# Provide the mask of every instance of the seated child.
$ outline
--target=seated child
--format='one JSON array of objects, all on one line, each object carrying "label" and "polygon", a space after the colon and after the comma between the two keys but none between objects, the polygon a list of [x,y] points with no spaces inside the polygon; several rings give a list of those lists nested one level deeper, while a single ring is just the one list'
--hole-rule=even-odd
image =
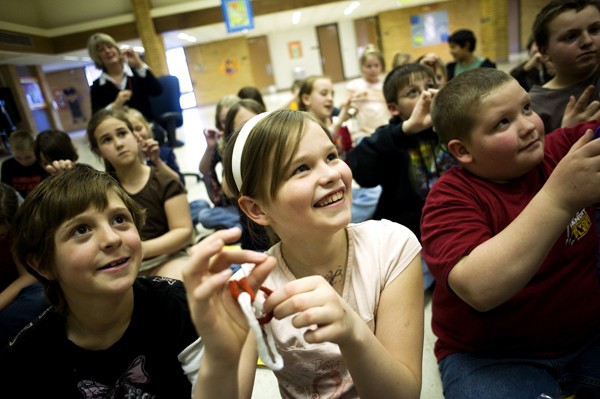
[{"label": "seated child", "polygon": [[[433,71],[425,65],[413,63],[393,69],[385,78],[383,90],[390,112],[393,116],[389,124],[378,128],[372,136],[364,138],[351,152],[349,163],[355,180],[362,187],[374,187],[380,185],[383,189],[372,218],[390,220],[406,226],[419,238],[421,213],[430,188],[443,172],[456,163],[452,156],[443,150],[431,125],[430,106],[438,87]],[[433,285],[433,278],[423,263],[425,289]]]},{"label": "seated child", "polygon": [[13,228],[15,256],[43,285],[51,308],[42,314],[21,332],[0,359],[1,389],[3,397],[54,398],[99,397],[141,397],[190,398],[202,354],[202,346],[191,320],[183,286],[180,281],[155,277],[138,277],[142,256],[142,243],[138,232],[144,222],[144,212],[109,174],[77,163],[72,168],[48,178],[28,196],[15,217]]},{"label": "seated child", "polygon": [[537,15],[532,28],[535,42],[543,59],[551,62],[554,69],[554,77],[540,85],[534,85],[529,92],[533,109],[541,118],[548,133],[560,127],[572,126],[577,123],[600,118],[600,36],[596,30],[600,22],[600,3],[596,0],[567,1],[561,0],[554,0],[547,3]]},{"label": "seated child", "polygon": [[92,151],[104,160],[106,171],[116,178],[126,192],[136,201],[146,209],[147,222],[140,232],[142,238],[144,259],[141,268],[141,273],[181,279],[181,269],[187,255],[186,249],[191,244],[193,227],[185,188],[173,173],[161,168],[146,165],[140,158],[140,150],[151,156],[152,152],[157,153],[158,145],[154,139],[143,140],[134,136],[132,124],[122,110],[102,110],[93,115],[88,125],[87,135]]},{"label": "seated child", "polygon": [[[224,156],[224,172],[228,187],[233,191],[243,212],[256,223],[266,228],[274,244],[269,251],[277,260],[276,266],[265,281],[265,286],[274,289],[264,304],[265,313],[273,311],[274,317],[269,324],[277,347],[284,360],[284,368],[275,372],[282,397],[418,398],[420,394],[423,332],[423,303],[419,243],[411,230],[390,221],[371,221],[351,225],[352,176],[347,164],[339,158],[331,135],[315,116],[303,111],[279,110],[251,118],[229,141]],[[206,347],[199,388],[206,397],[220,398],[249,397],[255,374],[257,354],[255,339],[246,340],[248,327],[239,322],[240,315],[226,286],[230,272],[220,273],[216,267],[211,273],[202,268],[190,269],[184,272],[187,290],[197,294],[190,302],[195,320],[211,321],[197,323]],[[210,287],[195,287],[192,278],[199,284],[211,278]]]},{"label": "seated child", "polygon": [[34,137],[30,132],[19,130],[11,133],[8,139],[10,150],[13,156],[7,159],[2,163],[0,181],[12,187],[18,191],[21,197],[25,198],[48,174],[36,159],[34,152]]},{"label": "seated child", "polygon": [[600,124],[595,121],[557,130],[546,136],[541,118],[532,110],[528,93],[510,75],[494,69],[484,68],[463,73],[450,81],[433,97],[432,123],[442,142],[460,163],[443,174],[431,188],[424,207],[421,228],[424,257],[437,282],[432,299],[432,328],[438,339],[435,346],[445,397],[449,399],[492,398],[536,398],[543,394],[553,397],[600,398],[600,283],[596,271],[598,243],[593,205],[600,200],[600,140],[593,140],[594,131]]},{"label": "seated child", "polygon": [[69,135],[63,131],[53,129],[49,129],[39,133],[35,138],[34,151],[36,158],[39,162],[49,174],[53,174],[57,172],[71,167],[79,158],[78,153]]},{"label": "seated child", "polygon": [[[142,160],[175,176],[185,185],[185,176],[181,173],[173,147],[165,145],[162,146],[158,145],[158,151],[151,151],[149,158],[143,151],[141,154]],[[135,133],[139,135],[141,139],[145,140],[153,138],[153,131],[141,112],[133,108],[124,107],[124,110],[133,127]]]}]

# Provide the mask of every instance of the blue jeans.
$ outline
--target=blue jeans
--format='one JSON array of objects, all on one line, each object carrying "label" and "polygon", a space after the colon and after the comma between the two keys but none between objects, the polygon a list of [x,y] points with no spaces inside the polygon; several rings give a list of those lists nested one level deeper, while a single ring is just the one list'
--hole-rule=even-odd
[{"label": "blue jeans", "polygon": [[580,350],[562,357],[541,359],[519,358],[493,358],[464,353],[456,353],[448,356],[440,361],[439,366],[444,391],[445,399],[508,399],[535,399],[544,394],[556,399],[576,394],[577,399],[600,398],[600,336],[598,336]]},{"label": "blue jeans", "polygon": [[210,229],[221,228],[241,227],[239,211],[234,205],[226,206],[220,206],[212,207],[206,200],[195,200],[190,203],[190,207],[193,223],[196,224],[201,223],[203,227]]},{"label": "blue jeans", "polygon": [[351,222],[354,223],[359,223],[371,219],[373,216],[379,200],[382,190],[381,186],[378,186],[370,188],[361,187],[352,189],[352,202],[351,215],[352,213]]}]

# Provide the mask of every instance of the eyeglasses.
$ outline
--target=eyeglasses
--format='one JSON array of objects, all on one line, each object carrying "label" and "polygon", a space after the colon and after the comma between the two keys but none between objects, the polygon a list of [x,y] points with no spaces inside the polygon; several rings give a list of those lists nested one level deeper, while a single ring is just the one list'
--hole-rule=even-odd
[{"label": "eyeglasses", "polygon": [[430,89],[434,89],[437,88],[437,85],[431,83],[427,83],[429,84],[426,84],[424,88],[423,88],[416,86],[412,86],[409,91],[399,96],[399,98],[402,98],[415,99],[419,97],[423,91]]}]

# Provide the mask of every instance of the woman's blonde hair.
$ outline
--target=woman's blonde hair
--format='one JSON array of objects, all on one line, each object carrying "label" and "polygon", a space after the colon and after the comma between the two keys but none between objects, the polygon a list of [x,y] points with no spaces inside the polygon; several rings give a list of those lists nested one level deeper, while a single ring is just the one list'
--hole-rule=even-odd
[{"label": "woman's blonde hair", "polygon": [[94,33],[88,40],[87,47],[90,58],[94,61],[95,66],[99,69],[104,70],[104,66],[98,53],[97,48],[99,45],[104,44],[116,48],[120,55],[121,52],[118,45],[114,38],[107,34],[103,33]]}]

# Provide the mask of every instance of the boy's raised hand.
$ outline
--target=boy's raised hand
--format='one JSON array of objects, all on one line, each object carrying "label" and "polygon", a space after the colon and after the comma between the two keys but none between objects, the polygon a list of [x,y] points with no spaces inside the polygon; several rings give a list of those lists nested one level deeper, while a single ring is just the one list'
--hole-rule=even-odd
[{"label": "boy's raised hand", "polygon": [[409,119],[403,122],[402,129],[405,134],[416,134],[432,126],[431,111],[431,106],[433,98],[439,90],[431,88],[432,89],[423,90],[420,95]]},{"label": "boy's raised hand", "polygon": [[236,362],[239,357],[249,329],[245,318],[239,306],[228,289],[228,281],[232,274],[230,267],[233,264],[252,263],[256,266],[246,278],[251,287],[256,291],[277,263],[274,258],[255,251],[225,249],[226,243],[233,242],[240,238],[241,232],[237,227],[226,230],[220,230],[204,239],[190,250],[190,258],[183,270],[183,278],[192,319],[198,333],[203,339],[207,356],[225,364]]},{"label": "boy's raised hand", "polygon": [[542,190],[550,190],[549,198],[556,200],[558,206],[573,215],[583,208],[600,202],[600,140],[594,140],[594,132],[589,128],[584,135],[572,146],[570,150],[557,165]]},{"label": "boy's raised hand", "polygon": [[577,100],[574,96],[570,96],[562,120],[561,127],[569,127],[581,122],[600,119],[600,101],[595,100],[587,104],[595,88],[593,85],[589,85],[583,92]]}]

